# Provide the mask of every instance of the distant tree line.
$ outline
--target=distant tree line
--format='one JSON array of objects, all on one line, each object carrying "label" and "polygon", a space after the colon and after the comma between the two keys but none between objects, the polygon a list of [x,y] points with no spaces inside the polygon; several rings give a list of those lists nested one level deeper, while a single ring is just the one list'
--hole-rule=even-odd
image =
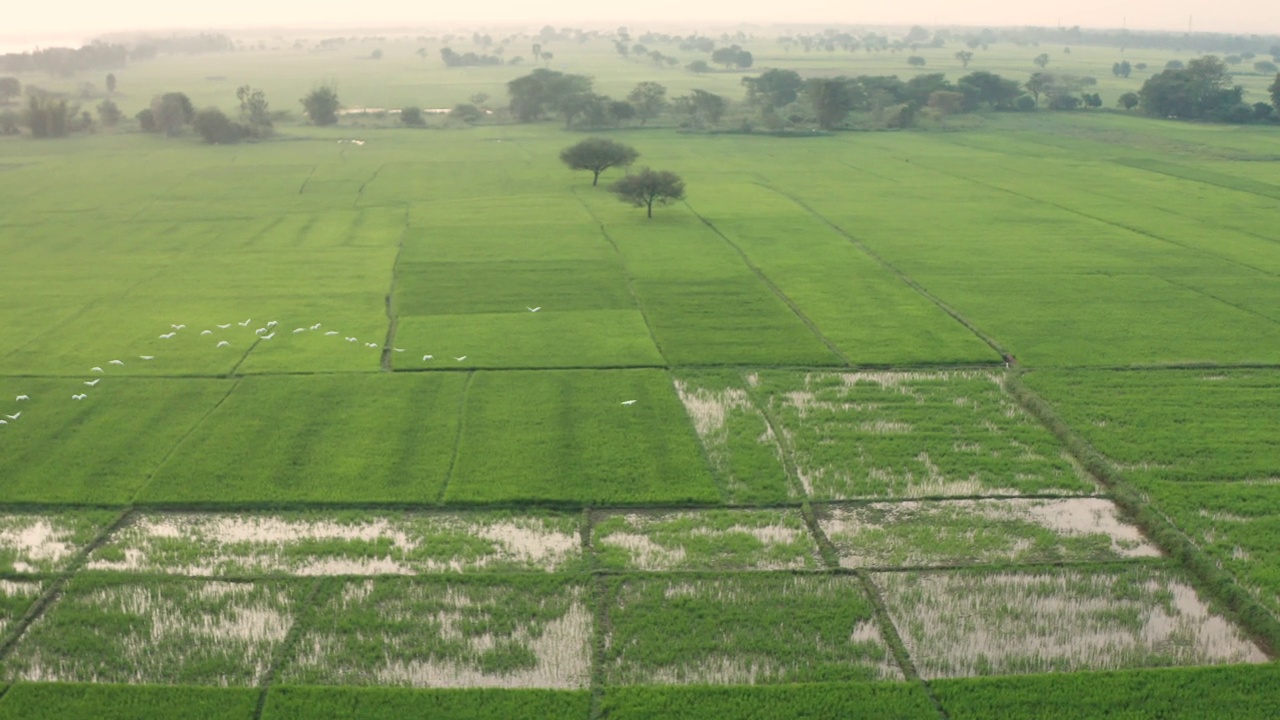
[{"label": "distant tree line", "polygon": [[444,47],[440,51],[441,58],[447,67],[461,67],[474,66],[501,65],[505,62],[503,58],[497,55],[486,55],[473,52],[459,53],[448,47]]},{"label": "distant tree line", "polygon": [[1156,117],[1203,120],[1238,124],[1272,121],[1280,108],[1275,91],[1280,84],[1280,74],[1270,90],[1272,103],[1261,102],[1250,104],[1243,101],[1244,90],[1242,86],[1233,84],[1227,63],[1216,56],[1208,55],[1166,69],[1146,80],[1137,95],[1138,105],[1145,114]]},{"label": "distant tree line", "polygon": [[76,49],[60,47],[48,48],[25,53],[12,53],[0,55],[0,72],[22,73],[41,72],[59,76],[68,76],[83,71],[121,68],[127,64],[129,57],[129,49],[124,45],[95,42]]}]

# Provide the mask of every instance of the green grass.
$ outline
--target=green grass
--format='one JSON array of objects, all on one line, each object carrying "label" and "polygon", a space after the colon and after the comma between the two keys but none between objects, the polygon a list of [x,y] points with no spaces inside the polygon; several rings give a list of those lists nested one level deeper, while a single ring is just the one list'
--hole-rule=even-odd
[{"label": "green grass", "polygon": [[660,684],[727,685],[851,681],[895,679],[901,676],[880,633],[873,606],[855,576],[794,575],[769,573],[737,575],[620,576],[609,580],[608,638],[605,644],[605,675],[608,685],[649,685]]},{"label": "green grass", "polygon": [[477,689],[455,690],[386,688],[350,688],[286,686],[273,688],[269,693],[263,716],[264,720],[338,720],[357,717],[372,720],[486,720],[490,718],[509,718],[516,720],[573,719],[586,720],[590,713],[590,694],[584,691],[558,691],[527,689]]},{"label": "green grass", "polygon": [[1280,711],[1280,700],[1274,690],[1278,681],[1276,664],[1209,668],[1189,668],[1041,675],[1017,677],[940,680],[929,684],[948,716],[957,720],[975,720],[995,717],[1023,720],[1089,720],[1102,717],[1129,720],[1155,720],[1167,718],[1189,718],[1222,719],[1275,717]]},{"label": "green grass", "polygon": [[12,580],[0,580],[0,637],[11,630],[13,623],[21,618],[41,594],[44,588],[44,583],[40,581]]},{"label": "green grass", "polygon": [[457,463],[444,499],[448,503],[555,501],[569,503],[667,503],[714,502],[720,499],[669,377],[659,370],[626,371],[477,372],[470,387]]},{"label": "green grass", "polygon": [[458,408],[465,381],[462,374],[397,374],[250,377],[242,380],[226,401],[176,450],[139,497],[149,503],[378,502],[434,503],[446,478],[457,432]]},{"label": "green grass", "polygon": [[[482,260],[419,262],[402,262],[397,269],[396,308],[399,315],[456,315],[472,313],[524,312],[527,307],[542,307],[549,311],[632,310],[637,305],[628,293],[617,257],[603,259],[539,260],[518,259],[521,251],[504,243],[494,243],[500,251],[513,251],[515,257],[499,257]],[[554,245],[573,242],[571,234],[567,241],[558,237],[542,241]],[[593,240],[603,246],[604,242],[596,229]],[[476,242],[489,244],[488,238]]]},{"label": "green grass", "polygon": [[[395,344],[406,351],[392,357],[397,369],[472,368],[638,367],[659,367],[665,364],[649,334],[643,315],[635,310],[605,310],[559,311],[547,308],[535,313],[520,307],[502,314],[467,314],[406,317],[399,320]],[[430,360],[422,359],[427,353],[435,356]]]},{"label": "green grass", "polygon": [[105,577],[89,575],[73,579],[56,603],[25,632],[4,666],[8,679],[70,682],[167,684],[253,687],[263,680],[276,650],[292,624],[294,607],[301,599],[297,588],[277,582],[238,583]]},{"label": "green grass", "polygon": [[[7,502],[127,504],[169,452],[235,384],[229,380],[121,378],[106,358],[98,364],[109,369],[103,374],[89,373],[87,367],[74,379],[0,377],[0,393],[7,415],[21,412],[20,418],[0,427],[0,476],[4,477],[0,499]],[[91,377],[101,378],[99,384],[90,388],[82,384]],[[12,402],[20,393],[30,396],[30,401]],[[85,400],[72,400],[72,394],[88,394]]]},{"label": "green grass", "polygon": [[602,706],[607,717],[619,720],[700,720],[704,718],[734,718],[742,720],[814,720],[837,717],[854,719],[921,720],[937,718],[937,710],[919,685],[900,683],[806,683],[785,686],[727,687],[619,687],[606,689]]},{"label": "green grass", "polygon": [[1251,479],[1263,480],[1280,476],[1280,457],[1277,453],[1277,440],[1280,436],[1280,416],[1273,411],[1280,398],[1280,373],[1268,370],[1200,369],[1192,370],[1133,372],[1033,372],[1024,377],[1028,386],[1052,404],[1066,421],[1116,464],[1125,475],[1137,479],[1222,481]]},{"label": "green grass", "polygon": [[598,564],[609,569],[652,570],[751,570],[816,569],[820,564],[817,547],[798,510],[709,510],[680,512],[611,514],[600,519],[593,525],[593,543]]},{"label": "green grass", "polygon": [[176,687],[67,683],[20,683],[11,688],[0,700],[0,718],[30,720],[149,720],[161,717],[181,717],[193,720],[251,720],[254,716],[259,693],[256,689],[192,687]]},{"label": "green grass", "polygon": [[281,668],[281,684],[585,689],[589,680],[591,619],[585,588],[559,579],[534,576],[484,576],[463,580],[332,580],[305,619],[294,652]]}]

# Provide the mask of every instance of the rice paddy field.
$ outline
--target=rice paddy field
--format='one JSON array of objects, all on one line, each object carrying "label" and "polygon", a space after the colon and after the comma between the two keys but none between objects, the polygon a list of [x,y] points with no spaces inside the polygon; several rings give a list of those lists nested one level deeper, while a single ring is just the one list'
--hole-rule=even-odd
[{"label": "rice paddy field", "polygon": [[[670,118],[609,133],[654,166],[681,174],[688,197],[646,216],[600,188],[562,166],[558,152],[584,136],[555,123],[405,126],[365,114],[324,129],[282,120],[272,140],[221,147],[118,128],[56,141],[0,136],[0,661],[0,718],[228,719],[427,718],[1268,718],[1280,715],[1280,233],[1280,133],[1275,126],[1227,127],[1154,120],[1112,111],[959,117],[947,129],[782,136],[681,132]],[[127,117],[170,89],[232,111],[236,85],[252,83],[280,110],[327,78],[349,108],[446,107],[485,92],[497,108],[521,67],[442,68],[438,40],[356,41],[333,53],[284,48],[138,62],[117,73]],[[725,93],[743,114],[741,76],[775,66],[811,75],[916,74],[901,55],[806,54],[755,39],[756,70],[698,74],[623,60],[604,40],[556,47],[552,69],[593,74],[597,90],[622,97],[640,80]],[[1147,77],[1111,78],[1115,50],[1081,47],[1053,63],[1096,77],[1107,106]],[[993,46],[968,67],[1017,77],[1032,72],[1030,48]],[[963,75],[952,50],[921,49],[931,71]],[[1131,50],[1123,57],[1160,67],[1175,54]],[[30,76],[22,80],[57,89],[73,81]],[[1264,79],[1241,74],[1252,103]]]}]

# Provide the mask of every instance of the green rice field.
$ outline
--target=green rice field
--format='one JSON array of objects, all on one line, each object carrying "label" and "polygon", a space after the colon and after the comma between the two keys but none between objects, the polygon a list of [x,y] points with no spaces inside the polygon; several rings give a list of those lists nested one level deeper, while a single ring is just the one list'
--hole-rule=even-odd
[{"label": "green rice field", "polygon": [[[687,197],[646,213],[617,200],[606,187],[630,170],[608,169],[597,186],[559,161],[560,150],[586,137],[555,119],[517,124],[506,112],[506,84],[533,66],[443,67],[442,38],[352,38],[327,52],[270,40],[263,49],[135,61],[115,71],[127,119],[169,90],[232,113],[236,86],[261,87],[280,116],[271,139],[221,146],[138,131],[135,121],[55,140],[0,136],[0,660],[0,719],[572,718],[576,720],[693,718],[1275,718],[1280,709],[1280,225],[1280,126],[1211,126],[1111,110],[1175,53],[1081,46],[1053,56],[1051,69],[1095,76],[1105,110],[969,113],[904,131],[763,132],[740,81],[776,67],[815,77],[989,71],[1024,80],[1039,49],[997,43],[962,69],[953,48],[919,48],[923,71],[899,53],[805,53],[761,36],[740,41],[756,54],[753,70],[685,71],[698,54],[658,38],[649,44],[682,60],[670,67],[620,57],[605,37],[551,43],[550,70],[593,75],[596,91],[623,98],[639,81],[660,81],[672,97],[703,88],[732,101],[720,126],[701,132],[669,113],[601,133],[640,152],[637,164],[680,173]],[[425,128],[404,127],[390,108],[448,108],[480,93],[490,114],[474,126],[430,114]],[[304,123],[295,99],[332,80],[348,113],[329,128]],[[68,92],[99,77],[25,74],[21,82]],[[1249,102],[1261,101],[1268,79],[1235,66]],[[1151,65],[1127,79],[1109,72],[1120,58]]]}]

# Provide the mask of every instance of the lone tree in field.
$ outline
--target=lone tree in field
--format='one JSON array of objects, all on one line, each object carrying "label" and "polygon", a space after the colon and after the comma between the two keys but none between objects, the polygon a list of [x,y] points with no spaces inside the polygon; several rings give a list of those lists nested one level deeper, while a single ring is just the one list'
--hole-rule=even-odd
[{"label": "lone tree in field", "polygon": [[655,202],[662,205],[684,198],[685,182],[677,175],[669,171],[655,171],[645,167],[636,174],[627,176],[613,185],[612,190],[623,202],[627,202],[637,207],[646,207],[647,217],[652,219],[652,208]]},{"label": "lone tree in field", "polygon": [[571,170],[587,170],[593,172],[593,186],[597,186],[599,176],[602,172],[612,167],[627,167],[637,159],[639,153],[632,147],[605,138],[589,138],[561,151],[560,158]]},{"label": "lone tree in field", "polygon": [[974,52],[963,50],[955,53],[954,57],[962,63],[962,68],[967,68],[974,56]]},{"label": "lone tree in field", "polygon": [[1051,57],[1046,53],[1042,53],[1033,60],[1034,64],[1043,70],[1049,63]]},{"label": "lone tree in field", "polygon": [[188,96],[180,92],[170,92],[154,97],[150,108],[156,130],[170,136],[175,136],[181,133],[183,127],[194,120],[195,110]]},{"label": "lone tree in field", "polygon": [[21,82],[15,77],[0,77],[0,102],[7,102],[10,98],[20,96],[22,87]]},{"label": "lone tree in field", "polygon": [[336,90],[333,86],[324,85],[314,89],[300,101],[304,108],[305,113],[313,124],[319,126],[335,125],[337,121],[337,112],[340,106]]}]

